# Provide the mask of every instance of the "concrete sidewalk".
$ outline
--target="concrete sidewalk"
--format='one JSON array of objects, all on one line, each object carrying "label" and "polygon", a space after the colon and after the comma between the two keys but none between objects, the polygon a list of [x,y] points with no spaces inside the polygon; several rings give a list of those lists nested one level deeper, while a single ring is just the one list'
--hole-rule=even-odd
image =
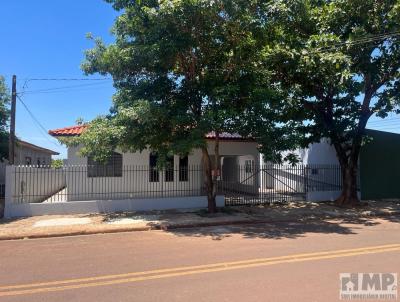
[{"label": "concrete sidewalk", "polygon": [[135,213],[126,213],[71,215],[52,215],[0,220],[0,240],[5,240],[31,238],[38,238],[120,232],[155,230],[162,230],[183,228],[242,224],[253,224],[257,223],[302,221],[322,219],[344,219],[348,221],[357,221],[357,219],[373,217],[394,217],[400,214],[400,201],[369,201],[368,206],[355,209],[345,209],[336,207],[330,203],[318,203],[302,202],[259,206],[227,207],[217,214],[209,214],[204,210],[192,212],[184,211],[158,211]]}]

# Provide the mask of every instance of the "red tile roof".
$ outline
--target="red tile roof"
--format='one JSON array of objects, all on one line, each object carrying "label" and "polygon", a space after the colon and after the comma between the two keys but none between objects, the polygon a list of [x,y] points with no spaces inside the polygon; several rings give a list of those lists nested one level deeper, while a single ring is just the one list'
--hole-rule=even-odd
[{"label": "red tile roof", "polygon": [[[49,130],[49,134],[55,137],[76,136],[80,135],[81,134],[87,129],[88,125],[77,125],[75,126],[67,127],[53,130]],[[220,133],[219,138],[222,140],[229,140],[250,141],[254,141],[250,138],[245,138],[240,135],[236,133],[230,133],[222,132],[224,133]],[[215,139],[215,132],[211,132],[206,135],[206,139]]]},{"label": "red tile roof", "polygon": [[77,136],[83,133],[84,129],[85,131],[87,127],[87,125],[74,125],[76,126],[67,127],[53,130],[49,130],[49,134],[56,137],[59,136]]}]

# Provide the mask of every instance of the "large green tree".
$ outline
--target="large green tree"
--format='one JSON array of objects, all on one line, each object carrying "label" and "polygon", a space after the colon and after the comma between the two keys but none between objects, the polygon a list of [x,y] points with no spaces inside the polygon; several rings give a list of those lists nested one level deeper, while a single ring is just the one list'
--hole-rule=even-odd
[{"label": "large green tree", "polygon": [[4,77],[0,76],[0,161],[3,159],[8,157],[8,129],[9,109],[8,107],[9,103],[9,94],[6,86],[5,83]]},{"label": "large green tree", "polygon": [[[276,107],[270,107],[271,102],[262,107],[268,118],[258,118],[254,111],[249,111],[252,123],[250,128],[262,143],[265,153],[279,155],[280,151],[297,147],[305,147],[310,143],[319,141],[326,137],[334,147],[342,170],[343,186],[342,195],[335,201],[340,205],[358,205],[357,188],[358,162],[361,148],[366,138],[365,130],[369,118],[374,115],[384,118],[390,113],[399,113],[400,93],[400,0],[334,0],[330,1],[314,0],[279,0],[267,3],[263,10],[268,22],[269,32],[273,34],[272,42],[263,48],[263,68],[269,71],[271,86],[284,96],[281,102],[274,103]],[[275,116],[275,123],[271,122],[271,111]]]},{"label": "large green tree", "polygon": [[[251,99],[251,93],[258,86],[258,95],[262,94],[263,85],[259,84],[265,79],[253,59],[260,55],[264,41],[263,21],[257,17],[258,9],[257,1],[253,0],[192,0],[166,1],[144,0],[140,1],[108,0],[121,13],[112,29],[116,39],[114,44],[106,45],[99,39],[95,39],[95,47],[86,53],[86,59],[82,66],[84,71],[88,74],[98,73],[112,76],[116,90],[110,114],[96,119],[90,123],[88,130],[78,139],[83,145],[82,152],[103,159],[115,148],[133,152],[147,148],[158,153],[161,162],[170,154],[186,155],[194,149],[201,149],[209,211],[215,212],[216,174],[211,171],[220,169],[219,150],[219,134],[223,132],[236,132],[236,122]],[[216,137],[213,154],[210,155],[205,137],[208,132],[214,132]]]}]

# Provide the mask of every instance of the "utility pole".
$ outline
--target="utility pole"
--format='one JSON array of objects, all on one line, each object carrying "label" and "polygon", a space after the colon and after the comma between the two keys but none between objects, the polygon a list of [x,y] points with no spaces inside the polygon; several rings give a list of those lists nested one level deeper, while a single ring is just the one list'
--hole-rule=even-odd
[{"label": "utility pole", "polygon": [[14,164],[15,154],[15,127],[16,107],[16,99],[17,95],[16,88],[16,75],[13,75],[12,80],[12,89],[11,110],[10,125],[9,146],[9,164],[12,165]]}]

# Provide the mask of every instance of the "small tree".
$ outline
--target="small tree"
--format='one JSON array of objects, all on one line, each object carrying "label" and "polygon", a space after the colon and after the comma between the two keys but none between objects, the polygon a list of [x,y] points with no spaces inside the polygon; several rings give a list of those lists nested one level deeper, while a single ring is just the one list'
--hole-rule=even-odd
[{"label": "small tree", "polygon": [[4,78],[0,76],[0,161],[4,158],[8,158],[8,136],[9,138],[8,130],[9,108],[8,109],[9,100],[10,100],[8,91],[6,87]]},{"label": "small tree", "polygon": [[[209,211],[214,213],[215,205],[217,173],[211,171],[220,169],[219,148],[219,135],[223,132],[235,132],[236,121],[249,100],[249,93],[258,80],[258,67],[252,63],[263,42],[262,30],[257,31],[261,23],[255,18],[257,11],[256,1],[240,0],[232,1],[224,0],[140,1],[106,0],[123,13],[116,20],[113,30],[116,38],[116,43],[107,46],[99,39],[95,39],[96,47],[86,52],[86,60],[81,67],[88,74],[99,73],[104,75],[111,74],[117,91],[113,99],[113,106],[109,115],[95,119],[78,141],[83,144],[82,153],[93,155],[99,159],[104,159],[115,148],[133,152],[147,148],[157,152],[161,161],[165,161],[167,154],[186,155],[194,149],[201,149]],[[214,157],[210,156],[205,136],[210,132],[215,132]]]},{"label": "small tree", "polygon": [[[361,147],[365,138],[365,131],[368,120],[373,114],[384,119],[390,112],[399,113],[400,88],[400,4],[398,0],[381,1],[377,0],[338,0],[332,1],[287,0],[270,2],[266,7],[265,13],[275,42],[264,47],[264,68],[270,72],[271,86],[278,92],[285,95],[284,101],[275,103],[276,107],[263,106],[268,118],[253,119],[253,132],[259,135],[261,141],[270,143],[263,146],[268,154],[277,153],[283,149],[306,146],[323,138],[328,138],[334,147],[342,170],[343,186],[342,195],[335,201],[340,205],[355,205],[359,203],[357,192],[358,161]],[[271,112],[275,112],[275,122],[271,123]]]},{"label": "small tree", "polygon": [[58,169],[62,168],[64,164],[62,159],[52,159],[51,162],[51,167],[57,169]]}]

